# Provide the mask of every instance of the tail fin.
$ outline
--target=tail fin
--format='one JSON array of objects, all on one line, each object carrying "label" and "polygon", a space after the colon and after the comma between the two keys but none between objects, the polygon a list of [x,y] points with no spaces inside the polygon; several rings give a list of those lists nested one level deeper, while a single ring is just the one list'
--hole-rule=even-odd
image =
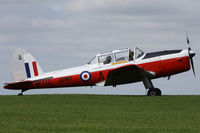
[{"label": "tail fin", "polygon": [[40,66],[30,53],[26,52],[24,49],[20,48],[19,48],[15,50],[13,55],[12,62],[12,76],[14,81],[24,81],[26,79],[30,78],[35,77],[44,73]]}]

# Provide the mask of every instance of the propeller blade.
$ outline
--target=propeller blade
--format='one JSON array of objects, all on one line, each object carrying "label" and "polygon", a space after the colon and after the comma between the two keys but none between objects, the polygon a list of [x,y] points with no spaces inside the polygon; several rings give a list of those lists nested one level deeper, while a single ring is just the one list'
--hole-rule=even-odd
[{"label": "propeller blade", "polygon": [[193,72],[195,79],[196,77],[194,66],[193,59],[192,58],[190,59]]},{"label": "propeller blade", "polygon": [[192,65],[192,70],[195,78],[196,78],[195,69],[194,68],[193,57],[191,53],[190,54],[191,48],[189,46],[188,51],[189,56],[191,67]]},{"label": "propeller blade", "polygon": [[188,36],[187,37],[187,44],[190,45],[190,42]]},{"label": "propeller blade", "polygon": [[189,36],[188,38],[188,33],[186,32],[187,39],[187,43],[189,47],[187,48],[190,50],[191,50]]},{"label": "propeller blade", "polygon": [[190,47],[190,41],[189,40],[188,33],[186,32],[187,39],[187,43]]},{"label": "propeller blade", "polygon": [[190,46],[190,42],[187,31],[186,33],[187,39],[187,44],[189,45],[188,49],[188,53],[190,61],[190,62],[195,79],[196,77],[194,65],[193,58],[194,54],[195,55],[194,51],[193,53],[191,53],[192,51]]}]

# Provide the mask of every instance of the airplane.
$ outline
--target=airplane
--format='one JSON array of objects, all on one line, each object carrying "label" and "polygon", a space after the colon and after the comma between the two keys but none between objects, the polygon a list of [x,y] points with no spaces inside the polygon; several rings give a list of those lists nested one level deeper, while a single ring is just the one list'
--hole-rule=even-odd
[{"label": "airplane", "polygon": [[192,66],[193,73],[195,77],[195,73],[193,61],[193,57],[195,56],[195,52],[191,50],[190,43],[187,36],[188,49],[168,50],[153,52],[146,53],[137,47],[133,49],[128,48],[116,50],[109,52],[98,54],[90,61],[84,65],[76,67],[45,73],[40,66],[38,62],[34,59],[32,55],[21,48],[16,49],[13,55],[12,64],[12,75],[14,82],[12,83],[4,83],[4,88],[14,90],[22,90],[18,95],[23,95],[23,92],[32,89],[52,88],[63,87],[93,86],[111,86],[115,87],[118,85],[139,82],[143,82],[144,86],[147,90],[147,96],[161,96],[162,94],[160,89],[153,86],[152,79],[164,77],[168,77],[169,80],[172,75],[188,71]]}]

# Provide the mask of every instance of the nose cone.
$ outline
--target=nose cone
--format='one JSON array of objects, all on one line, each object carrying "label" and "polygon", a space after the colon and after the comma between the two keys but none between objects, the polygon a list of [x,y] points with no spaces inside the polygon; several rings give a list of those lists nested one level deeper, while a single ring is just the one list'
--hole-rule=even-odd
[{"label": "nose cone", "polygon": [[195,52],[191,50],[189,52],[192,58],[193,57],[195,56]]}]

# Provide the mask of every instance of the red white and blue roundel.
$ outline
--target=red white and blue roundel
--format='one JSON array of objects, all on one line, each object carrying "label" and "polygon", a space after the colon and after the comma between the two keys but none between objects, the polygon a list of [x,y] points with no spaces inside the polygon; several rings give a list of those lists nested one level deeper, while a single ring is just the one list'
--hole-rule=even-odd
[{"label": "red white and blue roundel", "polygon": [[91,75],[90,72],[86,71],[83,71],[80,75],[81,80],[84,81],[89,81],[91,79]]}]

